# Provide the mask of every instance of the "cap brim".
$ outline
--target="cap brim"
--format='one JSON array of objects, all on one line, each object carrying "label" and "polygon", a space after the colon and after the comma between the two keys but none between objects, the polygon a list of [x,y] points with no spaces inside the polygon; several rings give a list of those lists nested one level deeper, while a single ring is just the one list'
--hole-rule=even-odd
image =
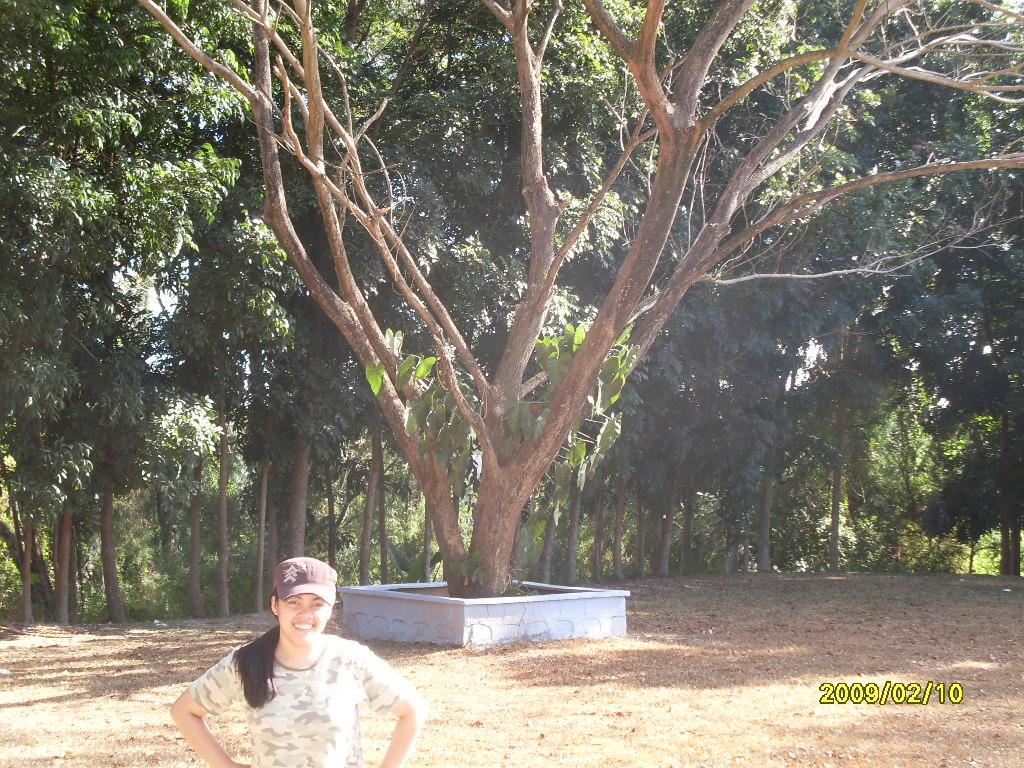
[{"label": "cap brim", "polygon": [[285,599],[292,596],[302,594],[313,594],[325,600],[333,605],[336,601],[337,596],[336,589],[326,585],[314,584],[307,583],[289,586],[283,590],[279,589],[278,599]]}]

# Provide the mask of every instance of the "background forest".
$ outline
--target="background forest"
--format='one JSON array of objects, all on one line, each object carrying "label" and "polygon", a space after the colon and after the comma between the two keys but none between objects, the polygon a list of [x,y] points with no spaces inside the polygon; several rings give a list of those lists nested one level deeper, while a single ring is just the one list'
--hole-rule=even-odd
[{"label": "background forest", "polygon": [[[367,376],[296,276],[261,219],[262,195],[255,129],[236,95],[201,72],[134,2],[0,0],[0,29],[9,43],[0,96],[0,617],[69,622],[222,615],[264,608],[269,570],[279,559],[303,552],[332,562],[345,583],[417,581],[440,569],[422,495],[380,417]],[[523,513],[513,565],[516,575],[566,584],[652,575],[825,570],[1020,574],[1020,525],[1024,502],[1024,184],[1019,171],[987,171],[866,189],[784,231],[772,233],[691,289],[615,402],[622,433],[585,487],[539,494]],[[501,347],[525,272],[519,102],[502,32],[484,5],[468,0],[323,6],[320,40],[345,71],[353,104],[388,104],[368,129],[390,169],[387,184],[433,286],[485,367]],[[1021,133],[1016,106],[918,81],[909,91],[881,78],[843,107],[834,125],[801,160],[799,178],[833,184],[868,173],[882,157],[892,169],[948,158],[985,156]],[[578,8],[565,10],[549,51],[545,147],[561,187],[582,198],[620,151],[618,127],[637,99]],[[565,268],[544,334],[574,336],[594,315],[633,232],[651,171],[648,157],[636,154]],[[764,56],[790,50],[798,30],[806,43],[833,21],[830,3],[765,2],[732,42],[715,76],[724,87],[743,81]],[[770,86],[737,107],[709,140],[668,246],[680,251],[705,216],[704,201],[736,161],[744,136],[786,105]],[[429,340],[393,287],[371,246],[356,235],[348,253],[376,315],[404,336],[405,349],[430,350]],[[246,55],[249,31],[220,2],[170,2],[227,62]],[[312,190],[297,168],[285,168],[300,237],[315,261],[330,259]],[[468,454],[456,495],[464,531],[471,529],[477,462]],[[770,184],[759,193],[768,204],[781,191]]]}]

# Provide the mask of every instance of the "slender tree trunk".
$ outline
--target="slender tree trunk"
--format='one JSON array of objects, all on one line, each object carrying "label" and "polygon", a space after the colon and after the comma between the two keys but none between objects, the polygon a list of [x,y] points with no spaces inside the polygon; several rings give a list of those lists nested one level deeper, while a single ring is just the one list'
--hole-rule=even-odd
[{"label": "slender tree trunk", "polygon": [[977,541],[972,541],[969,546],[969,551],[968,574],[974,574],[974,560],[977,549]]},{"label": "slender tree trunk", "polygon": [[196,463],[193,470],[193,486],[190,501],[190,548],[189,571],[189,596],[191,613],[194,618],[205,618],[205,611],[201,583],[202,559],[202,548],[203,466],[203,460],[201,456],[196,458]]},{"label": "slender tree trunk", "polygon": [[387,543],[386,482],[382,456],[380,472],[378,476],[378,488],[376,497],[378,522],[378,534],[380,557],[380,579],[382,584],[390,583],[389,564],[389,555]]},{"label": "slender tree trunk", "polygon": [[154,498],[156,515],[158,524],[160,549],[162,554],[165,558],[170,557],[172,546],[172,523],[170,511],[167,508],[163,493],[158,485],[154,489]]},{"label": "slender tree trunk", "polygon": [[288,531],[288,557],[298,557],[305,555],[305,527],[306,523],[310,464],[312,448],[310,439],[304,432],[298,432],[294,460],[292,465]]},{"label": "slender tree trunk", "polygon": [[679,484],[677,479],[674,478],[670,481],[665,501],[665,509],[663,513],[661,528],[661,534],[657,556],[656,569],[656,575],[662,577],[669,576],[669,567],[674,528],[674,517],[678,501],[678,492]]},{"label": "slender tree trunk", "polygon": [[433,535],[432,522],[430,516],[427,512],[426,504],[424,502],[424,517],[423,530],[422,557],[424,565],[424,582],[431,582],[431,561],[433,557]]},{"label": "slender tree trunk", "polygon": [[228,521],[227,499],[230,464],[230,450],[225,397],[222,391],[219,404],[219,425],[221,429],[219,457],[218,514],[218,616],[225,617],[230,616],[228,574],[229,564]]},{"label": "slender tree trunk", "polygon": [[835,454],[833,462],[829,548],[829,571],[838,572],[840,567],[839,544],[839,534],[841,507],[843,496],[843,474],[847,435],[846,416],[841,412],[836,416],[836,441]]},{"label": "slender tree trunk", "polygon": [[[1000,575],[1014,575],[1013,537],[1012,533],[1013,525],[1010,448],[1008,418],[1008,414],[1004,412],[1001,417],[999,451],[997,462],[997,495],[996,502],[1000,525]],[[1016,575],[1020,575],[1018,566]]]},{"label": "slender tree trunk", "polygon": [[[280,489],[276,493],[268,489],[267,548],[267,567],[268,581],[272,581],[273,572],[281,561],[281,546],[279,506],[282,495]],[[273,465],[271,483],[274,483],[275,476],[278,482],[272,485],[270,489],[279,488],[282,484],[283,476],[280,465]]]},{"label": "slender tree trunk", "polygon": [[35,526],[33,521],[25,516],[22,521],[22,555],[21,559],[22,569],[22,619],[25,624],[34,624],[32,593],[32,582],[31,577],[34,546],[34,536]]},{"label": "slender tree trunk", "polygon": [[69,620],[76,623],[79,619],[79,597],[82,586],[82,568],[81,563],[82,557],[80,553],[81,546],[79,529],[79,525],[73,517],[70,534],[69,559],[69,592],[68,596],[69,612]]},{"label": "slender tree trunk", "polygon": [[604,537],[605,533],[604,486],[602,485],[596,490],[594,501],[594,510],[595,530],[591,561],[591,579],[596,582],[601,580],[602,576],[605,545]]},{"label": "slender tree trunk", "polygon": [[625,475],[620,472],[618,480],[614,513],[613,558],[613,566],[614,578],[618,581],[622,581],[624,577],[622,549],[622,545],[624,522],[624,516],[627,497],[627,488]]},{"label": "slender tree trunk", "polygon": [[682,537],[680,549],[680,573],[685,574],[694,571],[694,552],[692,539],[693,533],[693,524],[696,501],[696,491],[691,488],[683,495],[683,514]]},{"label": "slender tree trunk", "polygon": [[379,478],[383,473],[383,453],[379,426],[373,428],[371,435],[371,458],[370,469],[368,477],[361,532],[359,562],[360,572],[360,585],[366,585],[370,583],[370,564],[372,537],[372,524],[374,511],[376,507],[376,496],[379,485]]},{"label": "slender tree trunk", "polygon": [[771,513],[775,484],[773,479],[769,478],[763,482],[759,502],[759,541],[758,572],[772,572],[770,541],[771,537]]},{"label": "slender tree trunk", "polygon": [[101,506],[100,525],[104,588],[110,621],[114,623],[125,623],[126,615],[117,572],[117,546],[114,528],[114,498],[113,493],[107,492],[102,495]]},{"label": "slender tree trunk", "polygon": [[553,506],[550,512],[545,526],[541,556],[540,561],[540,579],[542,583],[551,583],[551,568],[557,524],[556,519],[556,515],[557,507]]},{"label": "slender tree trunk", "polygon": [[257,518],[257,533],[256,566],[255,570],[256,578],[256,585],[254,607],[255,612],[261,611],[265,608],[264,597],[265,555],[266,523],[269,477],[271,469],[271,462],[268,458],[263,463],[261,470]]},{"label": "slender tree trunk", "polygon": [[572,485],[569,501],[569,516],[567,538],[566,565],[566,577],[565,584],[571,586],[577,584],[578,537],[579,533],[580,513],[582,492],[577,487],[574,478]]},{"label": "slender tree trunk", "polygon": [[328,534],[327,557],[328,563],[332,568],[337,569],[336,556],[337,543],[336,539],[337,527],[336,504],[334,488],[334,476],[333,471],[330,466],[326,466],[324,472],[324,483],[328,507]]},{"label": "slender tree trunk", "polygon": [[724,565],[724,571],[725,575],[729,576],[733,575],[737,572],[739,563],[739,552],[738,541],[733,534],[727,533],[726,555]]},{"label": "slender tree trunk", "polygon": [[64,512],[59,521],[57,531],[55,560],[56,594],[55,621],[60,625],[66,625],[70,624],[69,605],[69,589],[71,581],[70,565],[71,561],[71,542],[73,527],[73,515],[69,512]]},{"label": "slender tree trunk", "polygon": [[636,549],[636,565],[638,578],[644,578],[646,571],[645,563],[646,555],[646,512],[644,502],[638,491],[636,495],[637,503],[637,526]]}]

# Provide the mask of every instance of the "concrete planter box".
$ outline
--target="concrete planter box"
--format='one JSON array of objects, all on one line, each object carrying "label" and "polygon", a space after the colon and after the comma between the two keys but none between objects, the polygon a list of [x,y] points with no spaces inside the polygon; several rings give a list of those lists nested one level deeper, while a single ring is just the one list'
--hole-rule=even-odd
[{"label": "concrete planter box", "polygon": [[580,637],[591,638],[620,637],[626,634],[625,598],[629,596],[629,591],[557,586],[532,582],[521,583],[537,593],[525,596],[464,599],[447,597],[447,582],[342,587],[343,627],[345,635],[362,640],[375,639],[455,645],[483,645],[502,642],[555,640]]}]

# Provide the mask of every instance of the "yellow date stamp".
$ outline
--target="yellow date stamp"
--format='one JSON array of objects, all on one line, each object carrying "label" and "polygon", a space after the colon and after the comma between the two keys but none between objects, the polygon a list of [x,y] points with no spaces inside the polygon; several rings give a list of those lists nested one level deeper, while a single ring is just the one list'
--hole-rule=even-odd
[{"label": "yellow date stamp", "polygon": [[924,683],[886,680],[882,683],[870,682],[822,682],[818,689],[821,694],[819,704],[864,704],[875,705],[898,704],[927,705],[933,702],[943,704],[962,704],[965,694],[963,685],[958,682],[943,683],[929,680]]}]

